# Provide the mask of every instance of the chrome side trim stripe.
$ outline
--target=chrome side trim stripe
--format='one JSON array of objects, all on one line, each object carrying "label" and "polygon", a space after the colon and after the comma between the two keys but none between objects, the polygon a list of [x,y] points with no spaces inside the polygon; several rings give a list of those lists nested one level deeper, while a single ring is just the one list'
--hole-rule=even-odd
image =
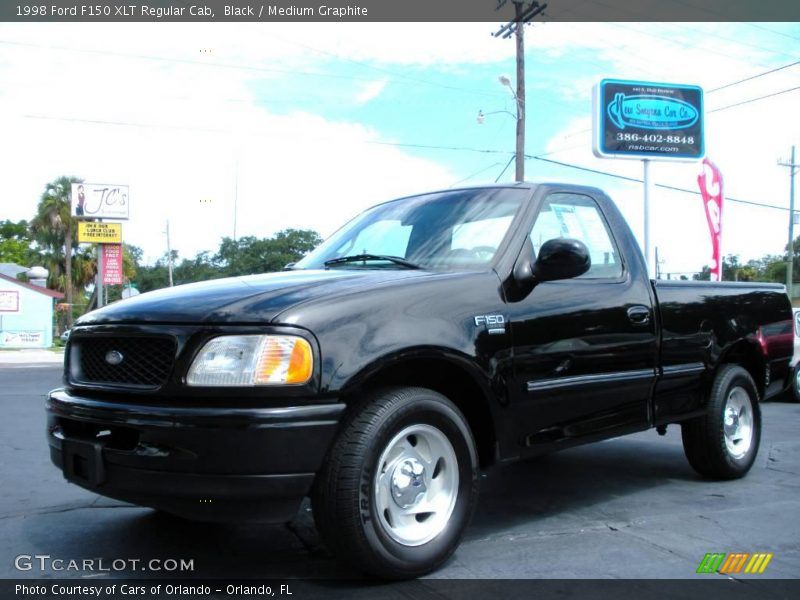
[{"label": "chrome side trim stripe", "polygon": [[532,381],[527,382],[527,389],[529,392],[534,391],[556,389],[567,387],[613,382],[641,380],[655,377],[655,369],[642,369],[626,371],[568,377],[555,378]]},{"label": "chrome side trim stripe", "polygon": [[664,366],[662,369],[663,375],[666,377],[703,373],[707,369],[703,363],[697,362],[699,363],[690,363]]}]

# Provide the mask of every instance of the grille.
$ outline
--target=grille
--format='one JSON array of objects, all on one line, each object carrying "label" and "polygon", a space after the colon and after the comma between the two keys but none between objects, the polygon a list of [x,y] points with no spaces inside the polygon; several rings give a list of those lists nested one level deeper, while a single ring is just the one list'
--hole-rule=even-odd
[{"label": "grille", "polygon": [[[75,383],[108,384],[155,388],[163,385],[171,372],[176,353],[176,344],[174,339],[161,337],[89,337],[82,339],[73,339],[71,360],[78,368],[73,370]],[[122,355],[122,361],[115,365],[108,362],[105,356],[114,351]]]}]

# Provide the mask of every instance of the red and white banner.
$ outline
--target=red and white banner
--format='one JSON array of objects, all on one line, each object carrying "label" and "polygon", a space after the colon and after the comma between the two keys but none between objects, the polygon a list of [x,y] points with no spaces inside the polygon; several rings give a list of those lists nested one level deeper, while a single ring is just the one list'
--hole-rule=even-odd
[{"label": "red and white banner", "polygon": [[123,283],[123,271],[122,244],[102,244],[103,278],[103,284],[108,285],[117,285]]},{"label": "red and white banner", "polygon": [[723,198],[723,184],[720,170],[707,158],[702,161],[703,171],[698,177],[698,183],[702,197],[712,242],[712,252],[711,281],[722,281],[722,259],[721,250],[722,228]]}]

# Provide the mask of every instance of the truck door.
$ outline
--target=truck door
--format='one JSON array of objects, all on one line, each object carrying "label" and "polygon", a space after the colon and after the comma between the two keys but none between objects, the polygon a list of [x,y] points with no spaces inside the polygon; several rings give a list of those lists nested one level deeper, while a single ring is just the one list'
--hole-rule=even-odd
[{"label": "truck door", "polygon": [[587,194],[553,192],[545,197],[526,243],[532,244],[534,253],[550,238],[575,238],[585,242],[590,252],[592,264],[588,272],[578,278],[537,284],[525,298],[508,306],[514,350],[514,384],[509,398],[517,442],[534,450],[550,444],[591,436],[598,438],[649,427],[649,396],[656,372],[656,327],[648,277],[641,270],[641,261],[628,260],[620,253],[618,243],[598,202]]}]

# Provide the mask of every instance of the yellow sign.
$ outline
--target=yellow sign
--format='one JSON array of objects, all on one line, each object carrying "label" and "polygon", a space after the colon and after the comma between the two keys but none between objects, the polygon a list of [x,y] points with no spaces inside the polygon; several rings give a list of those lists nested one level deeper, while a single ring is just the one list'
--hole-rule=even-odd
[{"label": "yellow sign", "polygon": [[99,243],[104,244],[111,243],[118,244],[122,242],[121,223],[108,223],[88,222],[82,221],[78,223],[78,239],[79,243]]}]

